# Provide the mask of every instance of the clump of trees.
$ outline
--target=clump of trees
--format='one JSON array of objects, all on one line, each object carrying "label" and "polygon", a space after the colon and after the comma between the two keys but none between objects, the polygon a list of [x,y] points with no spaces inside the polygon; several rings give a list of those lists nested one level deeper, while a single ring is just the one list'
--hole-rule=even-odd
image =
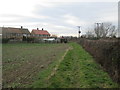
[{"label": "clump of trees", "polygon": [[81,36],[87,38],[99,38],[97,39],[101,38],[105,38],[108,37],[115,38],[117,33],[117,28],[113,25],[111,25],[113,24],[109,22],[106,22],[102,23],[95,23],[95,26],[93,30],[92,29],[87,31],[85,35]]}]

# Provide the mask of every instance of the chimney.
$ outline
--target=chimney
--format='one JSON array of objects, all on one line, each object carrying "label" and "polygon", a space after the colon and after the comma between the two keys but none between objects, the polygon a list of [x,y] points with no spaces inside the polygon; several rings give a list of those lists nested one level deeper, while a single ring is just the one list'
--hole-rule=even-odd
[{"label": "chimney", "polygon": [[36,29],[39,30],[39,28]]},{"label": "chimney", "polygon": [[23,29],[23,26],[21,26],[21,29]]},{"label": "chimney", "polygon": [[42,29],[43,31],[43,28]]}]

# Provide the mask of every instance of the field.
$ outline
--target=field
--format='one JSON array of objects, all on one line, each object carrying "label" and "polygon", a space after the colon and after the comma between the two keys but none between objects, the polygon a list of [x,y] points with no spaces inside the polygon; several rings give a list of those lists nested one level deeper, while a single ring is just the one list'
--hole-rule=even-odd
[{"label": "field", "polygon": [[3,44],[3,86],[4,88],[9,87],[18,87],[45,88],[117,88],[120,86],[118,85],[112,81],[107,73],[103,71],[99,64],[96,63],[90,54],[85,51],[79,44],[75,43],[70,43],[66,44]]},{"label": "field", "polygon": [[53,62],[55,62],[55,60],[59,60],[62,56],[64,53],[69,47],[67,44],[3,44],[3,54],[2,58],[3,64],[3,87],[23,87],[27,85],[28,84],[30,85],[35,79],[37,74],[42,71],[42,70],[46,68]]}]

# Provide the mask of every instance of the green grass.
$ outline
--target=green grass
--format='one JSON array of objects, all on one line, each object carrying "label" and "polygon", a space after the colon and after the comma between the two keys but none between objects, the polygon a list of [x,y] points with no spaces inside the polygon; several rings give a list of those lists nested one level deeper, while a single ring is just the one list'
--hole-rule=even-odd
[{"label": "green grass", "polygon": [[[20,47],[23,47],[26,46],[28,47],[31,46],[32,47],[32,46],[56,46],[57,44],[54,44],[54,43],[7,43],[7,44],[2,44],[3,47],[8,47],[9,46],[9,47],[20,46]],[[58,45],[59,45],[59,44]]]},{"label": "green grass", "polygon": [[47,79],[50,75],[53,69],[53,67],[54,69],[56,65],[59,64],[59,61],[57,60],[55,61],[51,64],[49,65],[47,69],[40,72],[37,76],[36,80],[33,81],[35,81],[32,85],[28,85],[27,87],[36,88],[40,87],[38,88],[42,87],[40,88],[47,87],[48,87],[48,83]]},{"label": "green grass", "polygon": [[111,80],[108,74],[101,69],[99,64],[98,64],[93,60],[92,56],[91,56],[79,45],[75,43],[70,43],[70,45],[71,47],[72,45],[73,49],[69,51],[62,62],[61,62],[55,75],[53,76],[48,80],[45,79],[50,75],[50,74],[55,65],[59,63],[57,62],[53,62],[49,68],[45,70],[44,69],[41,74],[40,72],[38,76],[39,79],[31,85],[31,87],[36,88],[118,88],[119,86]]}]

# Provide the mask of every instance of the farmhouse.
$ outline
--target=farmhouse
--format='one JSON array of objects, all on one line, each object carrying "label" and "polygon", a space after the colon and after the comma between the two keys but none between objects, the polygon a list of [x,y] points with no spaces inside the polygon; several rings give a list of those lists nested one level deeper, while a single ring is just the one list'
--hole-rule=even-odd
[{"label": "farmhouse", "polygon": [[24,28],[21,26],[21,28],[5,27],[2,27],[2,38],[7,38],[15,40],[22,41],[23,37],[27,37],[31,35],[30,34],[29,30]]},{"label": "farmhouse", "polygon": [[37,28],[38,29],[33,29],[31,33],[31,35],[35,38],[40,39],[49,38],[50,37],[50,33],[46,30],[43,30],[43,27],[42,30],[40,30]]},{"label": "farmhouse", "polygon": [[31,35],[28,29],[24,28],[21,26],[20,30],[21,30],[23,36],[27,37],[31,37],[29,36]]}]

